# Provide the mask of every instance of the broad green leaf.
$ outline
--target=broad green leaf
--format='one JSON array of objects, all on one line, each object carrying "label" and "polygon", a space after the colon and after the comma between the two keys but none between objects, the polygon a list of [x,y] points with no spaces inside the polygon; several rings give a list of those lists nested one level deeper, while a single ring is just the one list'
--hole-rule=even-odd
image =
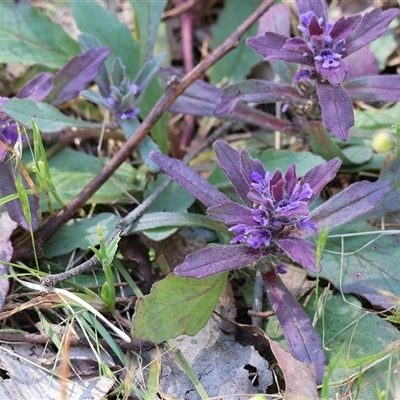
[{"label": "broad green leaf", "polygon": [[138,299],[135,308],[135,313],[133,319],[133,328],[132,335],[134,339],[160,343],[168,339],[174,338],[182,334],[193,336],[205,326],[225,286],[228,274],[224,273],[202,279],[182,278],[171,274],[166,278],[156,283],[153,287],[150,294]]},{"label": "broad green leaf", "polygon": [[156,212],[154,213],[149,213],[142,216],[131,228],[131,232],[147,231],[152,229],[156,229],[162,227],[195,227],[193,226],[201,227],[212,230],[218,230],[223,232],[227,232],[227,226],[222,222],[200,214],[169,212]]},{"label": "broad green leaf", "polygon": [[[380,231],[366,223],[359,223],[348,225],[338,232],[334,231],[335,235],[346,233],[350,233],[355,235],[342,238],[344,244],[343,248],[341,238],[328,238],[322,261],[323,268],[319,275],[328,280],[336,287],[344,292],[357,294],[365,298],[374,305],[378,305],[385,309],[394,306],[396,302],[396,298],[400,298],[400,277],[396,270],[400,253],[397,235],[384,235],[379,237]],[[367,236],[365,232],[372,232]]]},{"label": "broad green leaf", "polygon": [[371,160],[372,156],[373,153],[371,148],[363,146],[351,146],[344,148],[342,151],[343,153],[352,163],[357,164],[363,164]]},{"label": "broad green leaf", "polygon": [[14,62],[29,65],[41,64],[50,68],[59,69],[73,57],[81,53],[79,44],[66,34],[64,30],[58,25],[50,21],[48,17],[41,13],[28,2],[23,2],[1,1],[0,6],[1,23],[0,26],[0,63],[9,63]]},{"label": "broad green leaf", "polygon": [[167,3],[167,0],[130,0],[130,4],[134,10],[135,30],[137,40],[140,44],[141,60],[142,65],[146,61],[150,60],[152,57],[158,30],[161,19],[162,13]]},{"label": "broad green leaf", "polygon": [[46,244],[45,247],[45,253],[47,257],[55,257],[60,255],[67,254],[78,248],[84,250],[88,249],[89,246],[97,246],[99,243],[99,236],[97,228],[100,225],[103,231],[104,237],[108,237],[112,233],[115,228],[115,224],[119,219],[117,216],[111,213],[102,213],[92,218],[88,218],[72,219],[62,226]]},{"label": "broad green leaf", "polygon": [[390,128],[391,126],[400,122],[400,104],[397,104],[392,107],[388,108],[384,108],[373,110],[355,110],[355,125],[357,128],[364,129],[374,130],[386,128]]},{"label": "broad green leaf", "polygon": [[110,71],[114,57],[120,57],[122,63],[126,68],[126,74],[132,80],[141,68],[140,61],[140,49],[138,43],[134,40],[130,31],[126,24],[121,23],[113,13],[99,5],[95,0],[81,1],[70,0],[69,2],[74,18],[80,31],[93,35],[97,38],[102,45],[106,45],[112,50],[112,54],[107,61],[107,65]]},{"label": "broad green leaf", "polygon": [[[66,205],[71,200],[91,181],[101,172],[102,166],[106,164],[108,160],[107,158],[100,159],[90,155],[70,149],[64,148],[49,159],[49,166],[52,179],[55,188],[58,195]],[[143,186],[144,177],[129,164],[124,163],[116,172],[94,195],[87,204],[96,203],[107,203],[124,202],[129,203],[131,200],[127,197],[126,192],[139,191]],[[43,197],[41,197],[41,203],[42,211],[47,211],[47,206]],[[60,205],[54,201],[53,206],[55,209],[59,209]]]},{"label": "broad green leaf", "polygon": [[2,110],[12,118],[30,129],[32,125],[32,120],[34,120],[39,130],[44,133],[55,132],[60,131],[66,127],[83,127],[90,128],[99,127],[99,124],[78,120],[67,116],[60,112],[57,108],[45,103],[38,103],[28,99],[21,99],[13,98],[2,105]]},{"label": "broad green leaf", "polygon": [[[322,314],[316,325],[317,332],[323,337],[329,364],[327,368],[329,387],[329,398],[340,398],[344,397],[355,398],[362,400],[377,399],[377,387],[389,394],[389,398],[395,397],[396,387],[398,388],[398,376],[395,369],[400,364],[399,347],[390,345],[400,341],[400,333],[396,328],[375,314],[363,311],[362,305],[355,297],[347,295],[343,299],[340,294],[332,295],[332,292],[328,292],[323,304]],[[311,300],[308,304],[307,311],[310,316],[315,314],[315,301]],[[349,379],[353,374],[356,376],[362,372],[360,379]]]},{"label": "broad green leaf", "polygon": [[[212,84],[218,84],[223,80],[232,83],[242,80],[248,75],[252,67],[261,62],[262,58],[253,50],[244,44],[247,37],[258,35],[255,23],[241,39],[237,47],[232,51],[223,57],[210,70],[210,76]],[[237,28],[251,13],[255,11],[262,1],[261,0],[245,1],[246,2],[227,1],[216,25],[214,26],[212,34],[213,38],[212,44],[214,49],[234,32]]]},{"label": "broad green leaf", "polygon": [[[261,161],[267,170],[272,172],[278,168],[284,171],[294,162],[296,163],[297,176],[302,176],[310,169],[319,164],[326,162],[323,158],[308,152],[296,152],[294,153],[287,150],[283,150],[277,151],[273,149],[269,149],[259,154],[255,154],[251,153],[252,157],[257,158]],[[218,166],[211,175],[209,181],[218,188],[226,188],[232,185],[224,173],[223,173]]]}]

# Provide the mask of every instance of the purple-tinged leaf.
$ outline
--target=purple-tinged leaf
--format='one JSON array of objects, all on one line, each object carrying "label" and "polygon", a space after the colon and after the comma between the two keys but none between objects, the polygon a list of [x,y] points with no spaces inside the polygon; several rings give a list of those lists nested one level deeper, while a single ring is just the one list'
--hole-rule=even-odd
[{"label": "purple-tinged leaf", "polygon": [[152,160],[162,169],[175,181],[181,186],[203,203],[207,208],[230,200],[227,196],[218,190],[211,184],[207,181],[203,179],[194,171],[181,161],[169,157],[161,153],[156,152],[152,152],[147,156]]},{"label": "purple-tinged leaf", "polygon": [[[169,111],[175,113],[180,113],[198,116],[206,116],[213,117],[215,107],[222,94],[222,90],[217,88],[206,82],[197,80],[170,106]],[[244,104],[238,104],[234,111],[230,115],[226,115],[225,118],[238,120],[253,124],[274,131],[291,132],[295,131],[294,125],[290,121],[279,119],[271,115]],[[166,67],[160,70],[159,75],[165,83],[172,75],[177,75],[179,79],[182,75],[178,69]]]},{"label": "purple-tinged leaf", "polygon": [[348,141],[348,131],[354,124],[353,105],[347,93],[342,86],[333,86],[328,83],[323,83],[319,80],[317,80],[317,92],[321,109],[323,123],[329,133],[344,141]]},{"label": "purple-tinged leaf", "polygon": [[317,165],[308,171],[304,176],[302,180],[302,184],[308,183],[313,193],[312,197],[308,200],[310,204],[319,194],[323,187],[333,179],[340,167],[342,163],[340,158],[336,157],[324,164]]},{"label": "purple-tinged leaf", "polygon": [[392,20],[398,15],[398,10],[393,8],[383,11],[377,8],[364,15],[360,23],[355,32],[346,38],[346,46],[342,53],[344,57],[360,49],[370,43],[384,34]]},{"label": "purple-tinged leaf", "polygon": [[382,101],[387,102],[391,101],[396,102],[400,102],[400,75],[378,75],[376,76],[372,76],[362,77],[345,82],[344,86],[347,92],[353,100],[360,101],[371,102]]},{"label": "purple-tinged leaf", "polygon": [[[103,97],[108,98],[110,94],[110,85],[111,85],[107,68],[105,63],[101,68],[100,71],[95,80],[99,89],[100,93]],[[98,38],[90,34],[84,32],[79,35],[79,41],[81,46],[82,52],[86,52],[90,49],[100,48],[102,45],[98,39]],[[111,60],[108,60],[110,67],[111,69]]]},{"label": "purple-tinged leaf", "polygon": [[359,15],[353,15],[347,18],[343,17],[336,21],[333,26],[329,34],[336,43],[343,39],[353,32],[357,28],[360,23],[362,16],[358,14]]},{"label": "purple-tinged leaf", "polygon": [[266,171],[263,165],[260,160],[256,159],[253,159],[248,152],[249,151],[242,151],[240,154],[240,168],[242,172],[244,178],[247,182],[250,187],[252,182],[253,183],[251,176],[252,172],[258,172],[261,176],[265,177]]},{"label": "purple-tinged leaf", "polygon": [[5,298],[7,296],[9,288],[9,281],[7,277],[9,268],[8,269],[8,265],[2,263],[1,261],[6,262],[11,261],[13,250],[10,238],[14,229],[17,227],[17,223],[12,220],[6,212],[0,213],[0,311],[4,308]]},{"label": "purple-tinged leaf", "polygon": [[255,224],[252,214],[251,209],[234,202],[228,201],[215,206],[211,207],[207,209],[207,214],[211,217],[219,220],[223,222],[228,225],[242,224],[242,223],[250,225]]},{"label": "purple-tinged leaf", "polygon": [[246,205],[252,206],[252,202],[248,199],[247,195],[251,188],[250,184],[248,182],[244,177],[240,169],[241,159],[240,153],[234,149],[225,142],[221,140],[214,141],[213,147],[218,159],[220,168],[225,173],[232,183],[237,193]]},{"label": "purple-tinged leaf", "polygon": [[276,242],[279,247],[287,253],[292,260],[300,265],[307,270],[311,272],[318,272],[315,253],[316,251],[316,246],[312,243],[303,239],[294,237],[287,237],[282,239],[278,239]]},{"label": "purple-tinged leaf", "polygon": [[[216,99],[222,94],[222,90],[202,80],[197,79],[188,89],[186,89],[182,96],[187,96],[192,98],[205,99],[213,100],[214,96]],[[184,74],[179,69],[171,67],[162,67],[159,71],[159,75],[162,81],[166,83],[173,77],[177,77],[179,79],[183,78]]]},{"label": "purple-tinged leaf", "polygon": [[317,229],[327,229],[332,230],[353,220],[369,211],[373,210],[377,203],[383,199],[393,188],[391,183],[387,181],[379,180],[375,182],[363,181],[354,183],[341,192],[336,195],[311,212],[311,219],[315,224]]},{"label": "purple-tinged leaf", "polygon": [[298,132],[298,127],[293,123],[287,120],[279,119],[271,115],[249,106],[244,104],[239,103],[236,107],[232,114],[224,118],[238,119],[237,120],[249,123],[254,124],[261,127],[266,130],[274,131],[277,130],[283,132],[294,134],[294,133]]},{"label": "purple-tinged leaf", "polygon": [[262,35],[266,32],[273,32],[288,36],[290,35],[290,9],[286,5],[282,4],[275,4],[267,10],[260,18],[258,24],[258,35]]},{"label": "purple-tinged leaf", "polygon": [[187,256],[182,264],[181,264],[175,268],[174,273],[178,276],[197,278],[202,278],[222,272],[245,267],[261,258],[260,252],[246,245],[239,245],[214,246],[205,248]]},{"label": "purple-tinged leaf", "polygon": [[289,50],[284,50],[283,47],[289,38],[285,36],[278,33],[268,32],[263,36],[251,37],[246,40],[246,44],[250,47],[254,49],[257,53],[263,56],[265,61],[276,59],[282,60],[287,62],[308,65],[312,66],[314,64],[314,60],[311,58],[303,56],[301,53]]},{"label": "purple-tinged leaf", "polygon": [[98,48],[88,50],[84,53],[71,59],[54,77],[53,81],[55,88],[51,94],[49,99],[51,104],[56,107],[74,98],[92,82],[98,75],[105,61],[112,51],[108,47],[103,46]]},{"label": "purple-tinged leaf", "polygon": [[[15,199],[7,202],[5,205],[7,211],[11,219],[20,225],[25,230],[30,232],[31,228],[34,232],[39,226],[39,222],[37,214],[39,207],[39,203],[38,198],[34,195],[28,195],[32,227],[26,220],[19,199]],[[15,168],[11,157],[6,157],[0,164],[0,192],[3,197],[16,194],[17,192],[13,170]]]},{"label": "purple-tinged leaf", "polygon": [[162,64],[166,57],[166,53],[161,53],[156,56],[147,62],[145,64],[141,70],[136,77],[134,82],[138,87],[137,95],[134,97],[139,98],[149,84],[153,78],[158,72],[160,68],[161,64]]},{"label": "purple-tinged leaf", "polygon": [[312,51],[305,40],[299,37],[296,37],[288,39],[283,47],[284,50],[287,50],[301,52],[305,53],[311,56],[314,55]]},{"label": "purple-tinged leaf", "polygon": [[368,46],[362,48],[356,52],[349,55],[346,59],[349,69],[348,73],[347,73],[345,78],[345,82],[360,77],[368,76],[373,75],[379,75],[379,70],[378,63],[372,51],[371,51]]},{"label": "purple-tinged leaf", "polygon": [[278,101],[287,102],[291,102],[297,99],[302,99],[301,94],[293,86],[260,80],[247,80],[227,86],[223,91],[223,93],[215,109],[214,114],[217,115],[230,114],[234,110],[237,103],[240,102],[268,103],[273,103]]},{"label": "purple-tinged leaf", "polygon": [[269,271],[262,274],[264,283],[270,303],[280,323],[291,353],[296,359],[304,363],[313,365],[316,377],[317,383],[321,384],[325,369],[326,359],[323,348],[322,342],[311,323],[306,313],[289,291],[275,271]]},{"label": "purple-tinged leaf", "polygon": [[326,24],[328,20],[327,15],[327,5],[325,0],[296,0],[296,4],[298,11],[299,16],[308,12],[311,11],[318,17],[316,18],[323,18],[323,23]]},{"label": "purple-tinged leaf", "polygon": [[18,92],[15,96],[17,98],[27,98],[38,102],[42,101],[50,94],[54,87],[52,80],[53,78],[53,74],[48,72],[44,72],[36,76],[25,84]]}]

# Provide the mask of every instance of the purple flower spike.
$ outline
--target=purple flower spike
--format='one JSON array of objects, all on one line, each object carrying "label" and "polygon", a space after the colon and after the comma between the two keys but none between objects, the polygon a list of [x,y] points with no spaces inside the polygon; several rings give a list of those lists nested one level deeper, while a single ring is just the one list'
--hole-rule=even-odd
[{"label": "purple flower spike", "polygon": [[[279,274],[285,274],[286,270],[280,259],[285,255],[312,272],[317,272],[321,267],[315,258],[316,246],[308,239],[318,233],[318,228],[324,229],[335,228],[358,217],[375,206],[392,188],[389,182],[359,182],[349,187],[333,198],[311,212],[308,208],[326,184],[333,179],[341,163],[339,157],[309,170],[301,180],[297,177],[295,164],[291,165],[285,173],[278,169],[273,173],[266,171],[260,161],[252,158],[246,150],[239,152],[221,140],[217,140],[213,145],[221,168],[231,181],[243,204],[234,202],[196,174],[182,162],[168,157],[160,153],[152,152],[148,156],[174,180],[206,205],[208,215],[225,223],[234,235],[230,245],[219,245],[207,247],[187,256],[183,262],[174,269],[175,274],[183,277],[200,278],[247,266],[259,267],[270,302],[280,322],[291,352],[301,362],[313,365],[317,383],[321,383],[324,374],[326,360],[321,341],[303,309],[293,297],[279,278]],[[266,268],[275,263],[276,270]],[[268,257],[268,263],[261,261],[264,257]]]},{"label": "purple flower spike", "polygon": [[310,213],[309,207],[326,184],[332,180],[341,164],[340,158],[335,158],[328,162],[314,167],[301,179],[297,177],[295,163],[284,173],[278,169],[273,173],[266,171],[259,160],[253,159],[246,150],[239,152],[221,140],[217,140],[213,145],[221,168],[227,175],[244,204],[234,202],[217,190],[208,182],[197,176],[191,169],[181,162],[155,152],[150,153],[149,157],[178,183],[206,205],[208,215],[225,223],[233,234],[231,245],[208,247],[186,257],[183,263],[175,268],[175,273],[180,276],[201,278],[231,269],[241,268],[266,256],[272,257],[278,265],[285,254],[311,272],[317,272],[317,261],[315,257],[315,246],[309,239],[317,234],[319,226],[324,229],[335,228],[357,218],[380,201],[391,189],[391,184],[383,181],[363,183],[353,190],[351,186],[338,195],[340,206],[334,208],[335,198]]},{"label": "purple flower spike", "polygon": [[[246,43],[258,53],[263,56],[266,61],[277,59],[290,63],[301,64],[293,79],[293,83],[299,85],[300,81],[307,82],[316,88],[318,98],[321,108],[322,120],[327,130],[333,135],[344,141],[348,140],[348,130],[354,123],[353,109],[351,99],[357,100],[357,96],[362,90],[354,90],[355,95],[346,92],[342,85],[351,66],[351,60],[348,62],[344,59],[384,34],[392,21],[398,14],[398,10],[393,8],[383,11],[375,9],[363,15],[355,15],[347,17],[342,17],[334,23],[328,23],[327,18],[327,10],[325,0],[296,0],[300,23],[298,27],[303,37],[290,38],[277,32],[266,32],[264,36],[248,38]],[[400,96],[399,90],[391,89],[393,91],[385,90],[380,97],[386,101],[397,100]],[[362,95],[367,96],[378,91],[365,85]],[[392,85],[392,76],[385,85],[382,81],[377,81],[379,86],[398,88]],[[392,98],[387,98],[388,93]]]},{"label": "purple flower spike", "polygon": [[[264,37],[249,38],[246,43],[260,54],[264,56],[266,60],[275,59],[298,63],[308,67],[309,71],[315,71],[332,85],[336,86],[342,83],[349,67],[343,58],[365,46],[385,33],[389,24],[399,14],[395,8],[383,11],[376,9],[364,15],[356,15],[341,18],[333,24],[327,21],[325,0],[311,0],[307,1],[297,0],[300,24],[297,29],[303,34],[303,38],[289,38],[279,34],[267,32]],[[304,71],[300,77],[304,78]]]}]

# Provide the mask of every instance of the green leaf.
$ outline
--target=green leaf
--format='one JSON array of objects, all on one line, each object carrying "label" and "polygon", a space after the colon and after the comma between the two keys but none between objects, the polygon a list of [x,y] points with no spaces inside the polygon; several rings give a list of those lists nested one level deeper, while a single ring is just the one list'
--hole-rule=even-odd
[{"label": "green leaf", "polygon": [[360,129],[376,130],[379,129],[389,128],[393,125],[399,123],[400,119],[399,117],[400,113],[400,104],[397,104],[392,107],[388,108],[384,108],[373,110],[355,110],[355,126]]},{"label": "green leaf", "polygon": [[[334,285],[345,293],[352,293],[357,294],[367,299],[374,305],[378,305],[385,309],[392,307],[400,296],[400,278],[395,272],[394,267],[400,257],[400,250],[397,237],[393,235],[386,235],[379,237],[380,231],[365,222],[358,222],[344,227],[338,232],[334,230],[335,235],[346,234],[352,235],[343,238],[344,245],[342,249],[342,242],[340,237],[334,238],[328,237],[322,261],[323,268],[319,276],[328,280]],[[365,232],[372,232],[366,236]]]},{"label": "green leaf", "polygon": [[13,98],[2,105],[2,110],[15,120],[19,122],[28,128],[31,128],[33,119],[41,132],[47,133],[60,131],[66,127],[83,127],[90,128],[99,127],[99,124],[77,120],[67,116],[62,113],[56,108],[48,104],[37,102],[27,99],[21,99]]},{"label": "green leaf", "polygon": [[227,228],[225,224],[220,221],[214,219],[200,214],[166,212],[165,212],[156,212],[143,215],[136,223],[132,225],[131,232],[135,232],[160,228],[161,227],[195,227],[193,226],[201,227],[212,230],[216,230],[224,232],[227,232]]},{"label": "green leaf", "polygon": [[132,80],[139,71],[141,67],[140,60],[140,49],[138,43],[134,40],[128,27],[119,21],[115,15],[110,11],[100,6],[95,0],[81,1],[70,1],[69,3],[75,20],[80,31],[93,35],[98,39],[100,43],[109,47],[113,51],[106,64],[110,72],[114,57],[119,57],[126,68],[126,74]]},{"label": "green leaf", "polygon": [[[323,337],[329,364],[327,368],[329,385],[329,399],[345,397],[363,399],[376,399],[376,391],[378,386],[387,393],[394,393],[398,377],[394,371],[400,360],[398,348],[393,346],[391,350],[389,345],[400,342],[400,334],[397,329],[377,315],[363,311],[361,303],[354,297],[348,295],[343,298],[340,294],[334,295],[329,291],[323,302],[324,306],[320,317],[316,325],[317,332]],[[311,317],[315,314],[315,301],[310,301],[306,310]],[[362,371],[362,376],[358,379],[349,379],[352,374],[359,375]]]},{"label": "green leaf", "polygon": [[134,339],[160,343],[166,340],[185,334],[193,336],[205,326],[226,284],[228,273],[223,273],[202,279],[182,278],[171,274],[163,280],[158,282],[154,285],[150,294],[139,299],[136,304],[133,320],[133,328],[132,335]]},{"label": "green leaf", "polygon": [[48,17],[41,13],[27,2],[23,2],[1,1],[0,6],[1,23],[0,26],[0,63],[9,63],[14,62],[29,65],[41,64],[50,68],[59,69],[73,57],[81,53],[79,44],[66,34],[64,30],[58,25],[50,21]]},{"label": "green leaf", "polygon": [[99,237],[97,227],[100,225],[103,231],[104,236],[107,237],[112,233],[115,228],[115,223],[119,220],[118,216],[111,213],[102,213],[92,218],[88,218],[72,219],[62,226],[45,245],[45,253],[47,257],[55,257],[60,255],[67,254],[78,248],[85,250],[89,248],[89,246],[95,246],[99,244]]},{"label": "green leaf", "polygon": [[[262,58],[253,50],[245,45],[245,38],[258,35],[255,23],[241,39],[237,47],[232,51],[223,57],[210,70],[210,76],[212,84],[218,84],[223,80],[227,83],[233,83],[245,79],[252,67],[261,62]],[[227,1],[218,21],[214,27],[212,33],[213,39],[212,43],[214,49],[234,32],[241,23],[261,4],[261,0],[239,2],[233,1]]]},{"label": "green leaf", "polygon": [[373,153],[372,149],[368,147],[362,146],[350,146],[343,149],[342,152],[346,157],[348,159],[353,163],[356,164],[363,164],[371,160]]},{"label": "green leaf", "polygon": [[[72,200],[84,187],[98,175],[108,160],[107,158],[100,159],[81,152],[66,148],[58,152],[48,160],[53,183],[57,193],[65,204]],[[109,203],[122,202],[129,203],[131,200],[126,196],[126,192],[135,191],[140,190],[143,186],[144,177],[128,163],[124,163],[116,172],[94,195],[86,204],[99,203]],[[47,211],[47,205],[41,196],[41,206],[43,211]],[[53,207],[58,210],[61,206],[54,201]]]},{"label": "green leaf", "polygon": [[167,3],[167,0],[130,0],[130,4],[134,10],[136,38],[140,44],[141,58],[142,65],[146,61],[150,60],[152,57],[158,30],[161,19],[162,13]]},{"label": "green leaf", "polygon": [[360,146],[350,146],[342,151],[337,144],[333,140],[321,123],[314,123],[310,123],[310,130],[309,135],[311,147],[314,153],[319,155],[329,160],[335,157],[341,158],[344,167],[349,167],[351,168],[367,162],[371,160],[373,154],[371,148]]},{"label": "green leaf", "polygon": [[[268,171],[272,172],[278,168],[284,171],[294,162],[296,163],[297,176],[302,176],[310,169],[317,165],[325,162],[325,160],[321,157],[308,152],[296,152],[294,153],[287,150],[282,150],[278,151],[273,149],[269,149],[258,154],[250,152],[252,156],[259,159]],[[209,181],[219,189],[231,187],[231,183],[224,173],[217,167],[210,176]]]}]

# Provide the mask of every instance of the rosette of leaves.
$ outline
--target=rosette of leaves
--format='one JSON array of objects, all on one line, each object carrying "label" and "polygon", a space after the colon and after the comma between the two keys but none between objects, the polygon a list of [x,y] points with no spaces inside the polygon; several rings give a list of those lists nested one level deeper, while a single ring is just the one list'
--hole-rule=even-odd
[{"label": "rosette of leaves", "polygon": [[[82,95],[89,100],[102,106],[109,110],[118,124],[123,129],[126,139],[132,136],[140,124],[139,118],[140,108],[138,107],[141,97],[152,80],[157,73],[166,56],[165,53],[161,53],[150,60],[146,62],[135,78],[131,81],[126,74],[126,69],[119,57],[114,58],[110,71],[103,69],[99,77],[96,81],[99,87],[100,94],[90,90],[83,91]],[[152,172],[157,172],[158,168],[146,155],[153,150],[159,150],[156,144],[151,138],[147,137],[138,145],[138,150],[146,164]]]}]

